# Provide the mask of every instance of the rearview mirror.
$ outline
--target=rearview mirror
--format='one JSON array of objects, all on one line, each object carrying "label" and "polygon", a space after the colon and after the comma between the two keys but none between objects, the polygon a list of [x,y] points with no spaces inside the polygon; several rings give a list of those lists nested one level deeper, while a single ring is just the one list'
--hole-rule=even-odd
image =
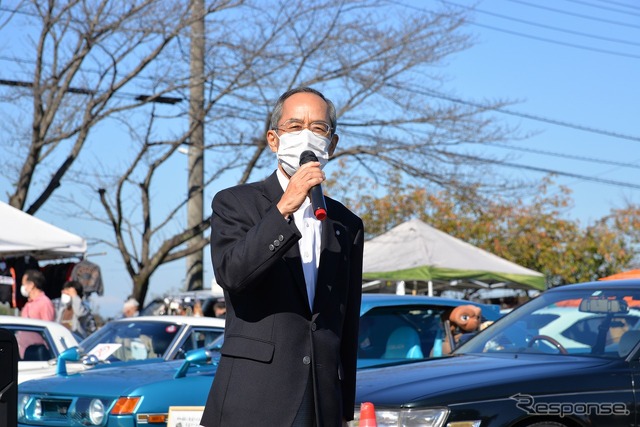
[{"label": "rearview mirror", "polygon": [[629,309],[627,304],[624,300],[604,299],[584,299],[580,302],[579,311],[581,312],[594,313],[611,314],[628,313]]}]

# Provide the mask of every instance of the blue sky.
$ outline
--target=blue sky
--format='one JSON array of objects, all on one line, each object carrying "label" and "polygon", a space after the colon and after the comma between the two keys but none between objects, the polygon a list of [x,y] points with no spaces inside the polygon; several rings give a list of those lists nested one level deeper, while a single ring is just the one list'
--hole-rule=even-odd
[{"label": "blue sky", "polygon": [[[611,208],[621,207],[626,200],[640,202],[640,129],[637,122],[640,112],[638,75],[640,68],[640,4],[631,1],[573,0],[546,1],[488,0],[476,4],[468,29],[476,35],[476,46],[453,58],[446,70],[451,76],[451,85],[461,97],[478,101],[485,99],[507,99],[518,101],[507,110],[538,120],[507,114],[497,114],[500,119],[525,131],[536,132],[535,136],[522,141],[511,142],[512,149],[495,148],[495,153],[514,156],[510,163],[562,172],[571,176],[558,176],[556,181],[571,188],[575,206],[568,215],[586,222],[605,216]],[[499,167],[498,171],[516,176],[541,177],[545,174],[524,169]],[[474,2],[464,0],[446,1],[449,6],[472,7]],[[620,134],[631,138],[614,137],[609,134]]]},{"label": "blue sky", "polygon": [[[509,148],[489,147],[487,153],[509,157],[508,162],[522,167],[495,166],[496,173],[520,178],[541,179],[546,173],[534,169],[563,172],[569,176],[557,176],[557,182],[571,188],[575,205],[567,214],[586,224],[607,214],[610,209],[623,206],[627,200],[640,204],[640,126],[640,86],[638,82],[640,67],[640,6],[632,0],[607,1],[597,0],[495,0],[480,2],[452,0],[443,4],[468,10],[471,20],[465,31],[475,36],[475,46],[452,57],[440,71],[448,78],[446,85],[448,93],[465,100],[480,103],[500,99],[513,100],[515,104],[507,107],[508,113],[496,113],[495,117],[507,124],[536,135],[525,140],[508,142]],[[89,254],[106,251],[106,255],[89,258],[102,267],[106,287],[105,296],[93,299],[104,316],[114,316],[132,287],[130,279],[123,269],[118,253],[107,248],[89,247]],[[184,262],[178,261],[163,267],[153,277],[149,297],[171,290],[180,291],[185,269]],[[92,233],[91,224],[54,216],[47,210],[37,214],[43,219],[84,237]],[[418,11],[434,6],[436,2],[420,0],[401,0],[390,3],[395,7]],[[205,283],[209,283],[213,277],[207,250],[205,256]],[[9,184],[0,179],[0,191],[5,195]],[[175,167],[186,169],[186,157],[183,164]],[[475,13],[468,9],[475,5]]]}]

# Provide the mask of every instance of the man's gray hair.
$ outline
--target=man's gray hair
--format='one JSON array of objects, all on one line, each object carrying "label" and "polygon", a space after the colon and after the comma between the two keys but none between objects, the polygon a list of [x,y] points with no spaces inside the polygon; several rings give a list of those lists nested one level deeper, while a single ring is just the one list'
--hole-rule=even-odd
[{"label": "man's gray hair", "polygon": [[337,126],[336,110],[333,102],[324,96],[321,92],[309,87],[299,87],[290,90],[282,94],[277,101],[272,111],[270,123],[270,129],[274,130],[278,128],[278,124],[282,117],[283,105],[286,99],[295,94],[300,93],[311,93],[318,96],[327,103],[329,109],[329,113],[331,130],[331,134],[334,134]]},{"label": "man's gray hair", "polygon": [[139,306],[139,302],[134,298],[130,298],[126,300],[123,306],[125,308],[129,307],[134,308],[138,308]]}]

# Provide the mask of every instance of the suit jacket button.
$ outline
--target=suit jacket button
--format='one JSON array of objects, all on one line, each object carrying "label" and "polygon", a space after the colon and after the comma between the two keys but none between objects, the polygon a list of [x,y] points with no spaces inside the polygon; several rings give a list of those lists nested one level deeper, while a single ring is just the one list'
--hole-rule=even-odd
[{"label": "suit jacket button", "polygon": [[311,324],[311,329],[312,331],[316,331],[317,330],[317,326],[315,322]]},{"label": "suit jacket button", "polygon": [[311,361],[309,356],[304,356],[303,359],[303,364],[308,365],[309,365]]},{"label": "suit jacket button", "polygon": [[278,247],[280,245],[280,241],[278,240],[274,240],[273,245],[273,246]]},{"label": "suit jacket button", "polygon": [[284,241],[284,237],[283,235],[279,235],[278,238],[279,241],[282,242]]},{"label": "suit jacket button", "polygon": [[269,250],[272,251],[276,250],[275,249],[275,246],[272,244],[269,245]]}]

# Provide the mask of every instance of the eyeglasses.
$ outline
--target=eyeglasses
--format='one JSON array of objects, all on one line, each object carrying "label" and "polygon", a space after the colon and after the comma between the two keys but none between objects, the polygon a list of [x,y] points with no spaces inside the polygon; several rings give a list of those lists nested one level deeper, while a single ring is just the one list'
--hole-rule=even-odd
[{"label": "eyeglasses", "polygon": [[315,121],[310,123],[306,126],[302,121],[292,119],[285,122],[281,127],[275,128],[286,133],[290,133],[296,135],[301,133],[304,129],[308,129],[315,134],[319,136],[327,137],[331,132],[332,128],[328,123],[321,121]]}]

